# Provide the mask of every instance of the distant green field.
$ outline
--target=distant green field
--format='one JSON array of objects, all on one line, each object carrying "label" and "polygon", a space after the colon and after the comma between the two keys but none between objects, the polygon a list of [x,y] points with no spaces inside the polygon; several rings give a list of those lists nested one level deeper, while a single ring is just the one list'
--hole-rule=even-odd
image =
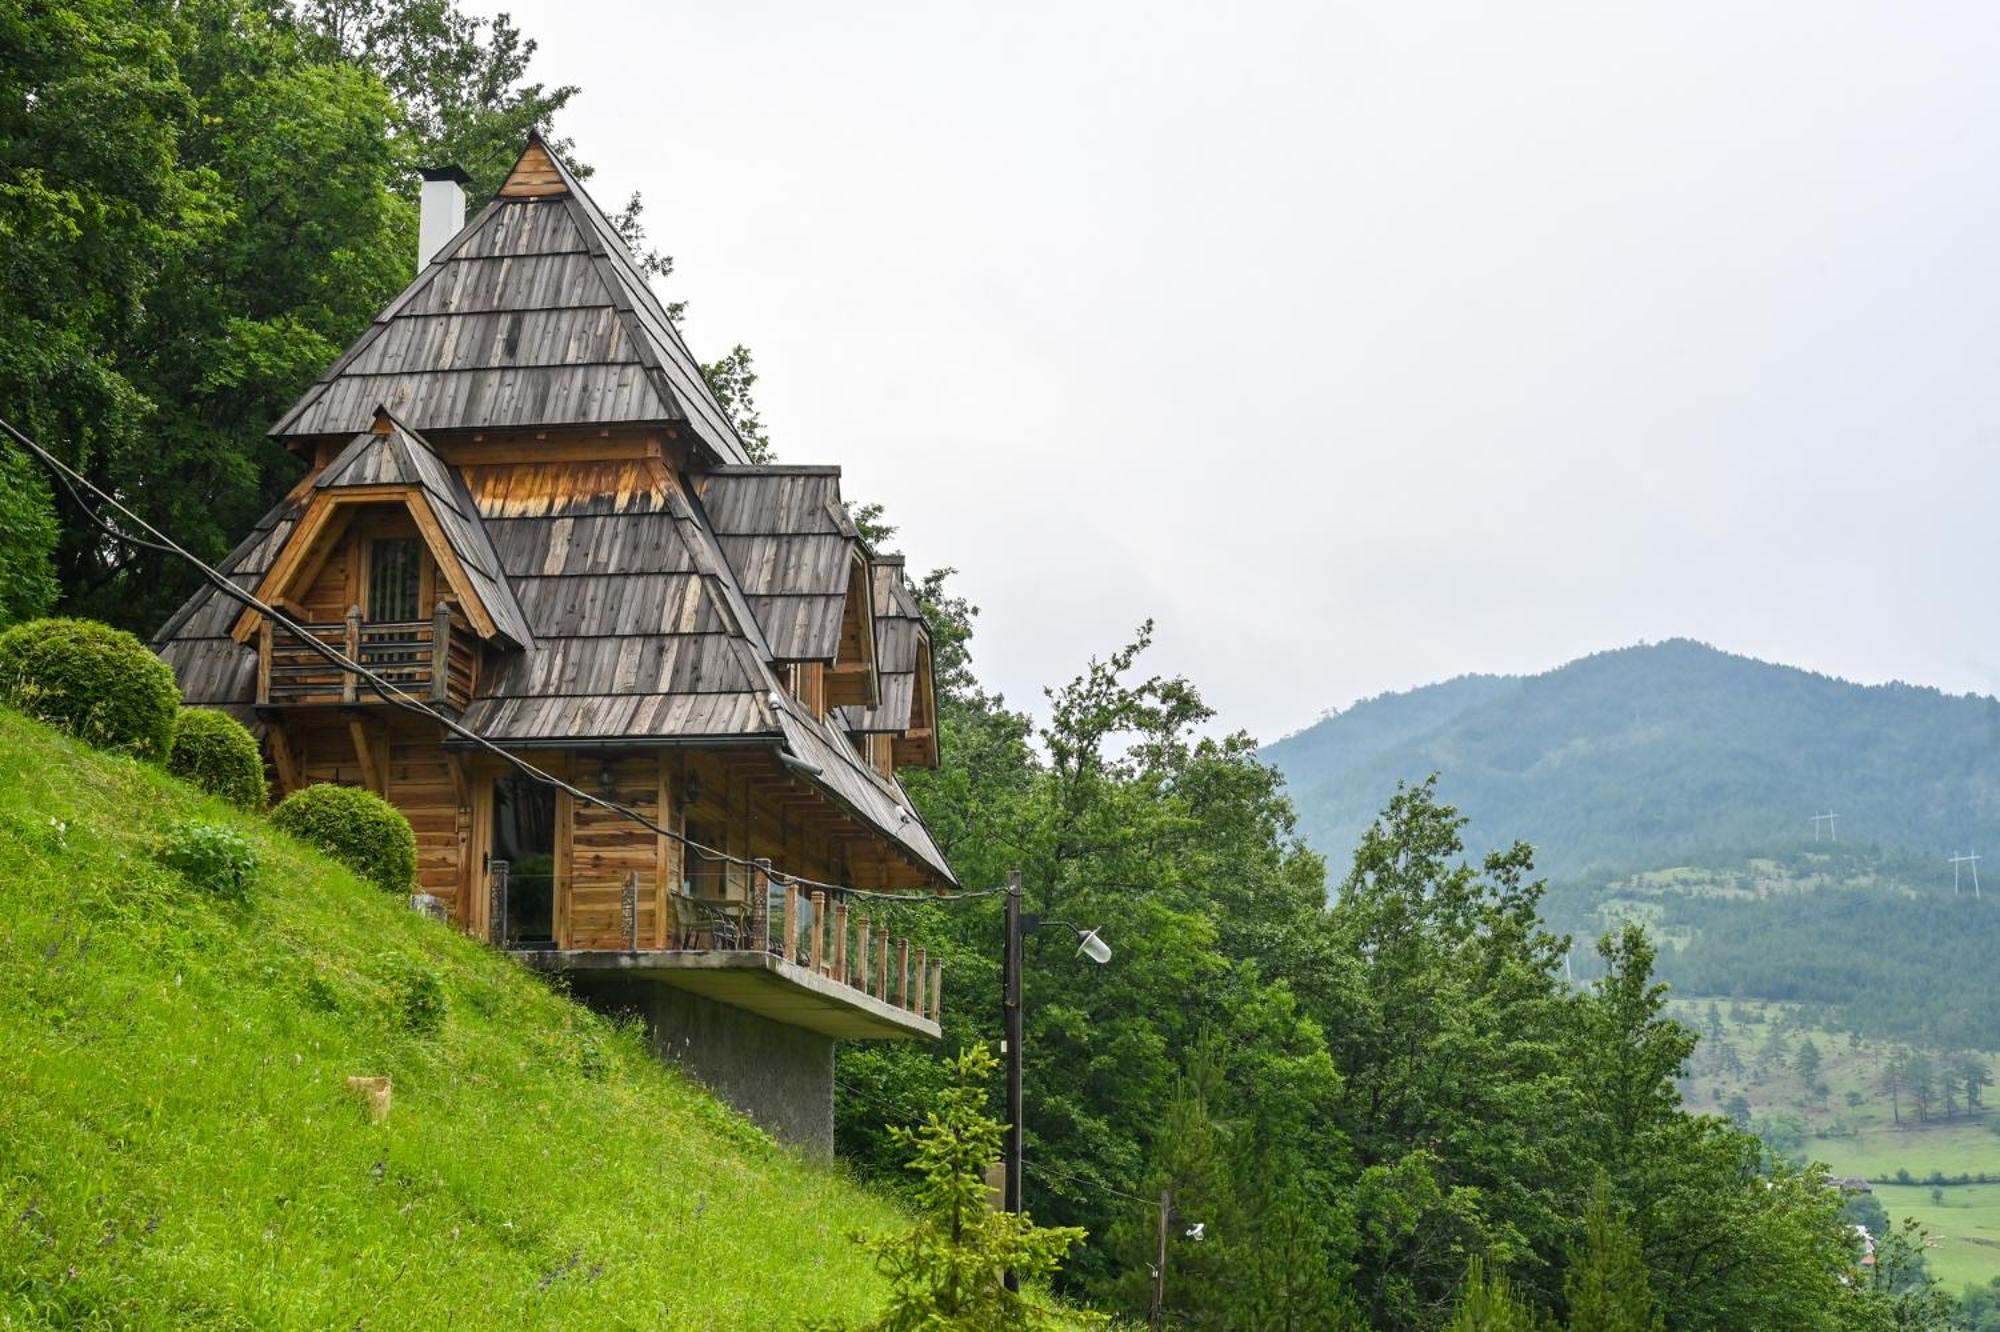
[{"label": "distant green field", "polygon": [[1968,1284],[1984,1284],[2000,1272],[2000,1185],[1946,1187],[1942,1206],[1932,1202],[1930,1187],[1877,1185],[1874,1191],[1894,1217],[1914,1216],[1930,1236],[1926,1254],[1929,1267],[1948,1290],[1956,1293]]},{"label": "distant green field", "polygon": [[2000,1176],[2000,1137],[1991,1132],[1985,1121],[1916,1130],[1874,1129],[1850,1138],[1811,1138],[1809,1156],[1826,1162],[1835,1173],[1877,1179],[1893,1179],[1900,1168],[1909,1172],[1915,1183],[1923,1183],[1934,1170],[1950,1177],[1962,1173]]}]

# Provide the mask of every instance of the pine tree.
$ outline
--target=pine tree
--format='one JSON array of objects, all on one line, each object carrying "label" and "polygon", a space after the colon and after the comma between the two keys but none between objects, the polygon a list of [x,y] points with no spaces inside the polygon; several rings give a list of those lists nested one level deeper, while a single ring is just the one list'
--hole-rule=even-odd
[{"label": "pine tree", "polygon": [[1542,1332],[1547,1326],[1528,1306],[1515,1298],[1503,1274],[1487,1274],[1483,1258],[1473,1258],[1461,1298],[1446,1332]]},{"label": "pine tree", "polygon": [[923,1176],[916,1195],[920,1217],[913,1229],[899,1235],[855,1238],[876,1255],[877,1266],[893,1283],[888,1309],[858,1332],[917,1332],[921,1329],[962,1329],[966,1332],[1012,1332],[1050,1325],[1054,1313],[1002,1284],[1003,1273],[1011,1269],[1024,1281],[1054,1276],[1069,1249],[1083,1240],[1085,1232],[1077,1227],[1038,1227],[1026,1216],[991,1209],[983,1168],[999,1156],[1004,1126],[983,1113],[987,1082],[999,1062],[986,1046],[975,1044],[948,1062],[954,1083],[939,1096],[939,1105],[918,1129],[892,1129],[896,1142],[912,1151],[909,1168]]},{"label": "pine tree", "polygon": [[1569,1306],[1568,1332],[1661,1332],[1665,1325],[1655,1306],[1639,1241],[1619,1216],[1607,1179],[1600,1175],[1585,1215],[1585,1239],[1581,1248],[1571,1250],[1563,1291]]}]

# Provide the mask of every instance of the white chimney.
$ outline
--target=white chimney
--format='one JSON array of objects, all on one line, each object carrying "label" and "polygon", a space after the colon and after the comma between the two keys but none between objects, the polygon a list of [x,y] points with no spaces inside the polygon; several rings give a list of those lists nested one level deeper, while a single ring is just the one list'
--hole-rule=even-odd
[{"label": "white chimney", "polygon": [[423,269],[462,228],[465,220],[465,196],[463,187],[470,179],[462,169],[455,166],[421,169],[420,223],[418,270]]}]

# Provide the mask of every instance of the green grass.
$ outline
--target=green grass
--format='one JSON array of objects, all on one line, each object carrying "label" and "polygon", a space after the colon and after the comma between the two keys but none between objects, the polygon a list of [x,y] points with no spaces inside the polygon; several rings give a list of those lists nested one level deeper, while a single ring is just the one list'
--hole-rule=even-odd
[{"label": "green grass", "polygon": [[1893,1217],[1914,1216],[1927,1233],[1926,1259],[1930,1269],[1948,1291],[1956,1293],[1967,1285],[1983,1285],[2000,1272],[2000,1185],[1974,1185],[1943,1188],[1943,1204],[1933,1203],[1929,1186],[1876,1186],[1874,1191]]},{"label": "green grass", "polygon": [[[1950,1178],[1962,1173],[2000,1177],[2000,1140],[1984,1122],[1962,1122],[1919,1129],[1870,1129],[1850,1138],[1814,1138],[1810,1144],[1810,1155],[1826,1162],[1837,1174],[1876,1179],[1895,1179],[1897,1170],[1907,1170],[1916,1182],[1924,1182],[1934,1170]],[[1996,1253],[1996,1272],[2000,1272],[2000,1253]]]},{"label": "green grass", "polygon": [[[434,1326],[787,1328],[807,1317],[864,1315],[879,1308],[886,1287],[848,1235],[904,1224],[893,1204],[783,1149],[648,1055],[638,1035],[595,1016],[515,966],[241,814],[137,763],[103,757],[0,709],[0,1274],[0,1327],[430,1328]],[[189,816],[242,829],[260,851],[264,870],[248,907],[222,905],[155,862],[151,846],[173,822]],[[399,996],[412,967],[433,973],[448,1002],[443,1031],[426,1037],[407,1028]],[[386,1125],[372,1125],[343,1082],[350,1075],[392,1076],[395,1107]]]}]

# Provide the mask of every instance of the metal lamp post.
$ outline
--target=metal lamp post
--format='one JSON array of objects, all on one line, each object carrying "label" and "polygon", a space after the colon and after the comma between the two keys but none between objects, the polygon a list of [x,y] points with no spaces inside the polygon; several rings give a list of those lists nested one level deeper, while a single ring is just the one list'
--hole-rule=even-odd
[{"label": "metal lamp post", "polygon": [[[1022,1140],[1023,1104],[1023,1027],[1022,974],[1025,935],[1045,926],[1062,926],[1073,931],[1079,939],[1078,955],[1102,965],[1110,960],[1111,952],[1098,929],[1088,929],[1066,921],[1021,912],[1021,872],[1009,873],[1005,906],[1005,951],[1003,973],[1003,1039],[1006,1068],[1007,1125],[1004,1149],[1004,1209],[1017,1215],[1023,1211]],[[1018,1277],[1011,1269],[1004,1278],[1008,1290],[1018,1290]]]}]

